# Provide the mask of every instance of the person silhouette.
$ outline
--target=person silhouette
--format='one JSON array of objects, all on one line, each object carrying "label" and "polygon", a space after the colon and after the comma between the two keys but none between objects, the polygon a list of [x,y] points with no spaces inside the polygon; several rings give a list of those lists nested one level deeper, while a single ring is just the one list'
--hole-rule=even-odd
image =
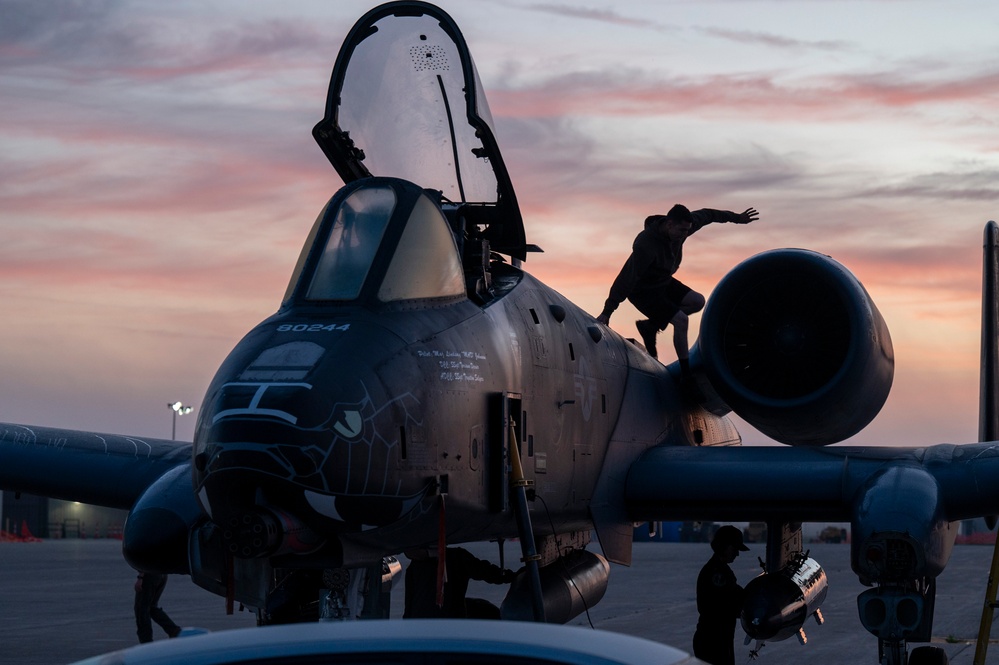
[{"label": "person silhouette", "polygon": [[706,298],[674,277],[682,261],[684,242],[689,236],[710,223],[726,223],[748,224],[758,219],[758,212],[750,207],[742,213],[709,209],[691,211],[681,204],[675,204],[666,215],[651,215],[645,221],[645,229],[634,239],[632,252],[611,286],[609,295],[597,320],[608,326],[611,315],[626,298],[648,319],[636,322],[637,329],[649,354],[657,359],[656,335],[670,324],[674,326],[673,342],[684,380],[689,378],[688,317],[704,308]]},{"label": "person silhouette", "polygon": [[442,606],[437,606],[438,560],[434,551],[422,550],[407,551],[406,555],[410,558],[405,577],[405,603],[404,618],[477,618],[500,619],[499,608],[484,599],[465,598],[470,580],[478,580],[493,584],[505,584],[513,581],[515,573],[478,558],[462,547],[448,547],[445,551],[445,576]]},{"label": "person silhouette", "polygon": [[158,605],[167,582],[167,574],[144,573],[140,572],[134,585],[135,593],[134,610],[137,627],[137,632],[140,644],[153,641],[152,621],[156,622],[167,634],[171,638],[177,637],[181,632],[181,627],[174,623],[163,609]]},{"label": "person silhouette", "polygon": [[696,600],[699,617],[693,639],[694,656],[712,665],[734,665],[734,645],[735,625],[743,607],[745,594],[729,565],[738,557],[741,552],[750,550],[744,545],[742,532],[734,526],[724,525],[718,529],[711,542],[712,556],[702,568],[696,581]]}]

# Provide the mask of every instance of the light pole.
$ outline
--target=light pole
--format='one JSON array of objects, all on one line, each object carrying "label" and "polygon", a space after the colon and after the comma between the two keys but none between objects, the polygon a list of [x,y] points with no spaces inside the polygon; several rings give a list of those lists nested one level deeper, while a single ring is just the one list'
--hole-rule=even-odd
[{"label": "light pole", "polygon": [[172,423],[172,440],[175,440],[176,436],[176,420],[178,415],[185,415],[190,413],[193,409],[193,407],[184,405],[179,401],[168,403],[168,407],[172,410],[173,414]]}]

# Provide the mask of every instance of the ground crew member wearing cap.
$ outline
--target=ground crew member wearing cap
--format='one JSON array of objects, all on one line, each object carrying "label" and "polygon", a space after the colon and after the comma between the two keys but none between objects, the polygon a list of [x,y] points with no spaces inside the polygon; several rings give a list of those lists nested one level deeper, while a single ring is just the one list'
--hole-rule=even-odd
[{"label": "ground crew member wearing cap", "polygon": [[696,657],[713,665],[734,665],[734,638],[736,621],[742,611],[744,600],[744,589],[737,582],[737,578],[729,566],[738,556],[740,552],[750,550],[744,545],[742,531],[730,525],[719,527],[711,542],[713,554],[697,576],[696,595],[699,618],[693,640],[693,650]]}]

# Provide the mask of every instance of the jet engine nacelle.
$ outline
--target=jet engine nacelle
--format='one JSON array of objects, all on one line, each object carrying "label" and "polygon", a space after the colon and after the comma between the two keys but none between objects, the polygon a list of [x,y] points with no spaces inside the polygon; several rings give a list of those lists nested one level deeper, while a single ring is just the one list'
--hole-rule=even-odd
[{"label": "jet engine nacelle", "polygon": [[[606,590],[610,571],[610,567],[606,559],[599,555],[585,550],[575,550],[540,569],[543,602],[546,622],[564,624],[601,600]],[[533,621],[532,591],[527,574],[518,574],[501,605],[501,615],[504,620]]]},{"label": "jet engine nacelle", "polygon": [[713,411],[727,407],[770,438],[793,445],[819,446],[838,442],[860,431],[878,414],[888,395],[893,377],[893,350],[887,326],[868,293],[852,273],[829,257],[809,250],[781,249],[761,253],[741,263],[723,278],[709,299],[702,318],[699,340],[692,354],[692,365],[702,372],[722,404],[706,405]]},{"label": "jet engine nacelle", "polygon": [[825,572],[815,560],[802,556],[777,573],[760,575],[746,585],[744,607],[741,617],[742,627],[748,636],[759,641],[779,641],[794,635],[800,635],[804,621],[813,614],[821,624],[819,608],[827,593],[828,584]]}]

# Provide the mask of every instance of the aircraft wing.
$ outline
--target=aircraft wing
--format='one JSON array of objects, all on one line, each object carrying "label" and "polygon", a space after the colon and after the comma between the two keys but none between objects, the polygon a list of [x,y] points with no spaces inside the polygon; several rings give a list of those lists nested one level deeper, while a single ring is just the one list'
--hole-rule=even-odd
[{"label": "aircraft wing", "polygon": [[124,509],[130,508],[148,487],[170,470],[190,463],[192,445],[185,442],[0,423],[0,488],[55,498]]},{"label": "aircraft wing", "polygon": [[903,527],[911,519],[938,522],[950,522],[999,513],[999,442],[958,445],[942,444],[919,448],[861,447],[727,447],[723,448],[663,446],[649,449],[631,466],[626,483],[626,504],[630,517],[636,521],[683,520],[744,521],[748,520],[839,521],[863,522],[876,504],[887,509],[882,512]]}]

